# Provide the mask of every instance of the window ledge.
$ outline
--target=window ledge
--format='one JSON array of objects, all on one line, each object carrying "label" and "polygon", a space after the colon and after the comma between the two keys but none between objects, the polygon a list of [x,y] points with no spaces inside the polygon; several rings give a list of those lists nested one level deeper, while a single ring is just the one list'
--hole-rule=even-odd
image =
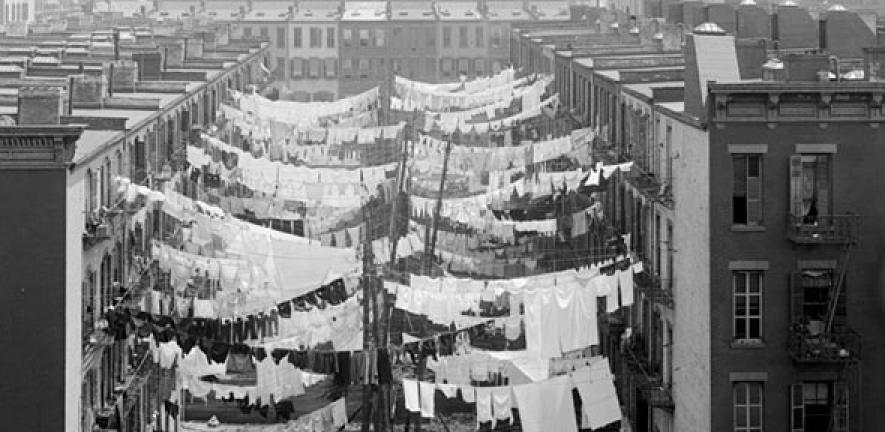
[{"label": "window ledge", "polygon": [[760,340],[736,340],[731,342],[731,348],[736,349],[761,349],[766,347],[764,341]]},{"label": "window ledge", "polygon": [[731,232],[762,232],[766,231],[766,226],[750,225],[731,225]]}]

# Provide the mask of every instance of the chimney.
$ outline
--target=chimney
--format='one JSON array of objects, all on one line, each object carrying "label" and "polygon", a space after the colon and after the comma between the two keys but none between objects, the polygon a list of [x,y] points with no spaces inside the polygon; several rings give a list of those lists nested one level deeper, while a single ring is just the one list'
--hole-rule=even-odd
[{"label": "chimney", "polygon": [[799,7],[791,0],[786,0],[776,7],[776,11],[772,16],[772,38],[777,40],[779,48],[784,49],[796,48],[803,49],[816,49],[819,44],[819,39],[818,32],[819,26],[812,18],[808,10]]},{"label": "chimney", "polygon": [[161,76],[161,72],[163,65],[163,57],[161,53],[155,51],[151,52],[133,53],[133,59],[136,63],[138,80],[147,81],[153,81],[160,80]]},{"label": "chimney", "polygon": [[106,94],[106,79],[104,75],[88,75],[83,74],[79,75],[73,75],[69,77],[69,94],[68,115],[71,115],[71,109],[74,105],[84,108],[100,108]]},{"label": "chimney", "polygon": [[863,58],[863,48],[876,46],[876,35],[858,14],[848,11],[840,5],[832,5],[820,18],[820,47],[829,53],[841,58]]},{"label": "chimney", "polygon": [[706,121],[706,102],[708,91],[708,82],[735,82],[740,80],[740,76],[735,45],[734,37],[726,34],[725,30],[716,24],[707,22],[695,27],[692,33],[687,35],[684,49],[685,65],[685,112]]},{"label": "chimney", "polygon": [[755,0],[743,0],[738,7],[736,11],[736,34],[738,38],[772,38],[772,19],[767,11],[757,5]]},{"label": "chimney", "polygon": [[42,125],[60,124],[60,119],[64,109],[65,94],[63,87],[51,86],[29,86],[19,88],[18,105],[18,125]]},{"label": "chimney", "polygon": [[138,78],[138,67],[136,62],[128,60],[120,60],[112,63],[113,69],[113,75],[109,77],[113,90],[119,92],[131,92],[135,90],[135,83]]},{"label": "chimney", "polygon": [[737,24],[736,25],[737,18],[735,9],[730,5],[722,3],[717,4],[710,4],[706,6],[706,21],[716,23],[728,33],[734,34],[736,30]]}]

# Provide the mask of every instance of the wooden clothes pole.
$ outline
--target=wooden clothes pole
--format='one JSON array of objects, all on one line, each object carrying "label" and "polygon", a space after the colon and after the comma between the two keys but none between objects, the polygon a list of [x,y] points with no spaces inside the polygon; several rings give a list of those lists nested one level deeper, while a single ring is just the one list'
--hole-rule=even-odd
[{"label": "wooden clothes pole", "polygon": [[[363,253],[363,274],[360,280],[361,288],[363,292],[363,346],[364,352],[369,352],[372,346],[371,339],[372,335],[371,308],[371,303],[372,305],[369,273],[373,263],[372,238],[371,231],[372,209],[367,207],[372,204],[369,202],[363,206],[362,211],[363,226],[364,226],[362,243]],[[361,430],[364,432],[369,432],[372,418],[372,387],[367,382],[363,384],[362,407],[362,421]]]},{"label": "wooden clothes pole", "polygon": [[438,226],[447,174],[448,164],[450,156],[452,144],[452,138],[451,137],[446,146],[440,182],[439,191],[436,204],[434,211],[432,223],[432,229],[426,250],[425,263],[425,272],[428,276],[432,276],[432,258],[435,252],[435,247],[438,231]]}]

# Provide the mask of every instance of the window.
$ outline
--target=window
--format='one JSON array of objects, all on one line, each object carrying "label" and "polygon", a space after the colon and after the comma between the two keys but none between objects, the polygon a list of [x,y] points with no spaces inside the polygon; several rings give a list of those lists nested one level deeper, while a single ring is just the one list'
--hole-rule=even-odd
[{"label": "window", "polygon": [[370,73],[370,63],[369,59],[363,58],[358,60],[359,78],[368,78]]},{"label": "window", "polygon": [[321,74],[321,63],[320,59],[316,58],[310,58],[308,64],[308,74],[309,78],[319,78]]},{"label": "window", "polygon": [[246,38],[251,38],[253,35],[252,28],[250,27],[244,27],[243,30],[243,36]]},{"label": "window", "polygon": [[474,66],[475,74],[478,76],[485,75],[485,59],[479,58],[474,60]]},{"label": "window", "polygon": [[392,59],[392,65],[393,73],[400,75],[402,75],[401,70],[402,72],[402,63],[400,59]]},{"label": "window", "polygon": [[466,26],[459,26],[459,47],[462,48],[466,48],[469,46],[468,39],[468,27]]},{"label": "window", "polygon": [[425,28],[425,43],[426,47],[435,47],[436,43],[435,42],[435,34],[436,30],[434,26],[429,26]]},{"label": "window", "polygon": [[481,48],[485,46],[484,30],[483,27],[476,27],[475,31],[476,43],[476,47],[480,47]]},{"label": "window", "polygon": [[341,67],[342,71],[341,72],[344,78],[352,78],[354,73],[353,68],[353,60],[349,58],[341,59]]},{"label": "window", "polygon": [[300,27],[293,27],[293,47],[296,48],[301,48],[302,46],[302,41],[303,37],[302,32],[302,28]]},{"label": "window", "polygon": [[344,47],[351,47],[353,43],[353,33],[351,29],[345,29],[341,32],[343,33],[342,37],[343,41],[342,42]]},{"label": "window", "polygon": [[492,63],[492,68],[491,72],[495,74],[496,74],[502,70],[502,62],[498,60],[494,60]]},{"label": "window", "polygon": [[493,48],[498,48],[502,46],[502,29],[499,27],[494,27],[491,29],[490,40],[490,46]]},{"label": "window", "polygon": [[303,77],[304,73],[304,60],[300,58],[293,58],[291,63],[292,71],[291,75],[292,79],[299,79]]},{"label": "window", "polygon": [[268,39],[269,37],[269,28],[267,27],[262,26],[259,30],[260,32],[260,36],[264,39]]},{"label": "window", "polygon": [[317,27],[311,27],[309,30],[309,44],[310,48],[322,48],[322,29]]},{"label": "window", "polygon": [[374,33],[375,37],[375,45],[373,46],[379,47],[383,47],[385,44],[385,33],[384,29],[376,29]]},{"label": "window", "polygon": [[758,154],[733,154],[734,179],[733,188],[733,223],[741,225],[762,225],[762,156]]},{"label": "window", "polygon": [[328,78],[335,78],[337,74],[337,63],[336,59],[332,58],[328,58],[324,60],[325,64],[325,76]]},{"label": "window", "polygon": [[326,47],[329,48],[334,48],[335,46],[335,28],[333,27],[330,27],[326,28]]},{"label": "window", "polygon": [[441,70],[442,74],[444,77],[448,77],[452,75],[453,69],[453,60],[449,58],[445,58],[441,59]]},{"label": "window", "polygon": [[841,381],[814,381],[794,384],[790,385],[791,423],[791,432],[847,432],[849,421],[849,396],[847,384]]},{"label": "window", "polygon": [[763,384],[760,382],[734,382],[734,432],[763,432]]},{"label": "window", "polygon": [[286,28],[284,27],[279,27],[278,29],[277,27],[276,44],[277,48],[285,48],[286,46]]},{"label": "window", "polygon": [[276,77],[281,79],[285,79],[286,63],[286,57],[278,57],[276,61],[276,68],[274,69],[274,73]]},{"label": "window", "polygon": [[739,341],[758,341],[762,340],[761,331],[761,310],[762,296],[761,291],[762,271],[733,271],[733,298],[734,340]]},{"label": "window", "polygon": [[461,74],[468,75],[470,71],[469,70],[469,66],[470,62],[469,59],[459,59],[458,64],[458,72]]},{"label": "window", "polygon": [[451,27],[447,26],[445,26],[444,28],[443,26],[442,42],[443,48],[450,48],[451,46]]},{"label": "window", "polygon": [[819,217],[831,214],[831,190],[830,155],[803,155],[792,155],[790,161],[791,213],[794,223],[813,225],[819,223]]},{"label": "window", "polygon": [[370,33],[368,29],[362,29],[360,30],[359,31],[359,46],[362,47],[368,47],[369,45],[370,37]]},{"label": "window", "polygon": [[427,57],[429,58],[425,58],[425,70],[426,76],[431,77],[435,76],[436,72],[436,59],[431,57]]}]

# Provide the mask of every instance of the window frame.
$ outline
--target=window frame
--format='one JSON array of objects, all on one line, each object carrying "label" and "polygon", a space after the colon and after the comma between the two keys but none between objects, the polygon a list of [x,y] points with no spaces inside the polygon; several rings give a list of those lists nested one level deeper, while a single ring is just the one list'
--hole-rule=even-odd
[{"label": "window frame", "polygon": [[323,42],[323,31],[322,27],[309,27],[309,39],[308,43],[310,48],[322,48]]},{"label": "window frame", "polygon": [[293,48],[303,48],[303,30],[301,26],[296,26],[292,28],[293,30]]},{"label": "window frame", "polygon": [[276,47],[279,48],[286,48],[286,27],[277,27],[277,34]]},{"label": "window frame", "polygon": [[[736,432],[764,432],[764,404],[765,400],[764,393],[764,382],[760,381],[734,381],[733,385],[733,430]],[[751,424],[752,418],[751,413],[753,409],[758,410],[758,425]],[[744,425],[739,425],[738,421],[740,417],[739,412],[740,409],[744,409]],[[757,391],[757,402],[753,402],[751,398],[753,391]],[[743,396],[743,402],[741,402],[740,396]]]},{"label": "window frame", "polygon": [[[764,153],[734,153],[731,155],[732,161],[732,225],[743,226],[763,227],[765,223],[764,204]],[[739,196],[738,183],[738,166],[742,160],[742,174],[743,194]],[[751,180],[756,182],[757,198],[751,198]],[[758,207],[758,214],[756,218],[751,217],[751,206],[754,202]],[[753,160],[757,163],[755,176],[750,176]],[[738,200],[743,200],[743,213],[738,213]]]},{"label": "window frame", "polygon": [[336,27],[326,27],[325,32],[326,30],[326,48],[335,48],[336,40]]},{"label": "window frame", "polygon": [[[763,270],[755,269],[736,269],[732,271],[732,340],[737,343],[744,344],[761,344],[764,340],[763,318],[764,314],[763,304],[764,274]],[[758,299],[758,312],[755,314],[750,313],[750,306],[752,297]],[[750,329],[751,329],[753,320],[757,320],[757,328],[758,333],[757,337],[752,337]],[[739,315],[738,312],[738,298],[744,298],[744,313]],[[758,288],[756,292],[752,292],[751,288],[752,284],[752,277],[758,277],[757,284]],[[738,281],[740,277],[744,279],[744,292],[738,292]],[[738,323],[743,321],[744,329],[744,334],[742,337],[738,335]]]}]

